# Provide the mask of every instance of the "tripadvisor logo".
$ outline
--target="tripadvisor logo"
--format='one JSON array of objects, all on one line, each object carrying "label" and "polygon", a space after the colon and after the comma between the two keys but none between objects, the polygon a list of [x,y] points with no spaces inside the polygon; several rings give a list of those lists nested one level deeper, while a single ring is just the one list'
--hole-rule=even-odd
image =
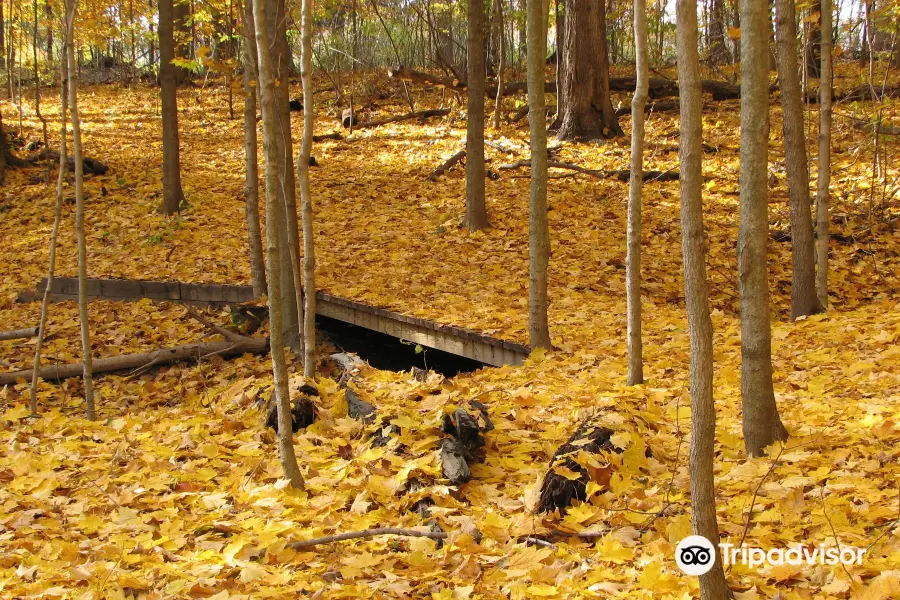
[{"label": "tripadvisor logo", "polygon": [[[765,564],[769,566],[792,565],[846,565],[861,564],[866,550],[848,546],[839,547],[811,546],[804,545],[786,549],[777,548],[766,551],[756,547],[736,547],[730,543],[720,543],[719,547],[724,565],[742,564],[754,569]],[[675,561],[684,574],[698,576],[710,571],[715,563],[717,556],[714,545],[703,536],[691,535],[681,540],[675,549]]]}]

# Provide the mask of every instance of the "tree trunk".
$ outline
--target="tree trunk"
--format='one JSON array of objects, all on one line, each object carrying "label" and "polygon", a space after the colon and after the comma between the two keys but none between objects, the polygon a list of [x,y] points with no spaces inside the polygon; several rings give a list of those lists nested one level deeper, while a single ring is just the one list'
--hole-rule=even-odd
[{"label": "tree trunk", "polygon": [[63,200],[63,189],[68,162],[67,151],[67,95],[68,73],[67,63],[68,51],[66,46],[68,36],[64,35],[59,67],[60,77],[60,132],[59,167],[56,191],[56,198],[54,214],[54,223],[50,238],[49,261],[47,283],[42,300],[33,364],[33,375],[30,388],[30,409],[32,414],[37,414],[37,390],[39,377],[42,345],[46,334],[46,326],[49,303],[55,269],[57,243]]},{"label": "tree trunk", "polygon": [[259,193],[258,144],[256,118],[257,102],[257,85],[255,26],[253,15],[252,0],[246,0],[243,17],[244,33],[244,71],[243,75],[244,85],[244,136],[246,181],[245,194],[245,205],[251,275],[254,296],[260,297],[266,293],[266,282],[259,216]]},{"label": "tree trunk", "polygon": [[92,373],[92,352],[90,340],[89,320],[86,290],[87,284],[87,257],[84,224],[83,157],[81,141],[80,122],[77,101],[77,70],[74,51],[74,25],[77,8],[77,0],[66,0],[67,56],[69,107],[71,114],[73,137],[73,148],[75,164],[75,184],[76,214],[75,225],[77,242],[79,287],[78,300],[82,347],[86,418],[91,421],[96,419]]},{"label": "tree trunk", "polygon": [[812,13],[809,19],[804,19],[803,21],[806,34],[806,42],[804,50],[804,56],[807,72],[809,78],[818,78],[820,75],[819,63],[820,59],[822,38],[821,22],[821,0],[819,6],[811,8]]},{"label": "tree trunk", "polygon": [[[716,514],[714,471],[715,409],[713,394],[713,335],[708,303],[707,279],[705,266],[706,256],[702,207],[702,107],[698,43],[697,2],[692,0],[676,0],[678,79],[680,91],[680,146],[679,150],[682,242],[685,294],[690,340],[690,386],[692,431],[690,453],[690,490],[692,509],[692,527],[694,534],[703,536],[717,548],[719,537]],[[700,591],[702,600],[723,600],[731,595],[726,583],[721,558],[717,552],[716,563],[710,571],[700,577]]]},{"label": "tree trunk", "polygon": [[[185,59],[191,58],[191,27],[188,23],[191,11],[188,0],[160,0],[160,6],[163,1],[169,2],[172,10],[172,27],[175,40],[173,44],[173,57]],[[172,66],[176,84],[181,85],[190,78],[190,72],[184,67]],[[160,46],[161,62],[163,59],[162,40],[160,40]],[[163,33],[160,29],[160,39]]]},{"label": "tree trunk", "polygon": [[823,309],[828,307],[829,235],[829,211],[831,124],[832,102],[832,0],[821,0],[821,34],[822,38],[821,55],[821,69],[819,91],[819,125],[817,191],[816,206],[817,228],[817,297]]},{"label": "tree trunk", "polygon": [[532,348],[551,348],[548,318],[548,269],[550,248],[547,195],[547,140],[545,106],[545,99],[542,87],[544,72],[549,5],[547,0],[527,0],[527,66],[531,160],[531,179],[529,213],[529,342]]},{"label": "tree trunk", "polygon": [[728,56],[725,33],[726,29],[725,16],[724,0],[711,0],[711,10],[709,26],[709,47],[710,61],[714,64],[722,64],[727,62]]},{"label": "tree trunk", "polygon": [[500,127],[500,123],[503,101],[504,73],[506,65],[506,53],[504,29],[504,19],[503,0],[496,0],[494,13],[498,22],[499,35],[498,40],[499,49],[498,60],[497,89],[493,117],[493,128],[497,131]]},{"label": "tree trunk", "polygon": [[279,180],[278,192],[284,218],[275,220],[280,247],[285,249],[280,264],[282,271],[280,290],[281,294],[283,337],[285,344],[299,351],[302,346],[303,309],[299,251],[300,237],[297,215],[296,186],[294,171],[289,90],[288,86],[291,61],[286,29],[288,19],[284,0],[267,0],[266,8],[268,36],[272,44],[271,56],[275,83],[274,92],[274,104],[276,120],[276,156],[280,164],[278,171]]},{"label": "tree trunk", "polygon": [[611,103],[605,23],[605,5],[604,1],[584,0],[569,0],[565,20],[564,51],[563,56],[566,61],[562,91],[564,102],[557,136],[558,140],[588,140],[621,136],[623,132],[619,126]]},{"label": "tree trunk", "polygon": [[173,15],[173,0],[159,0],[160,83],[161,87],[163,152],[162,184],[163,190],[163,201],[159,211],[169,216],[177,213],[184,198],[181,184],[177,97],[177,67],[171,62],[174,58]]},{"label": "tree trunk", "polygon": [[777,55],[783,113],[783,130],[791,219],[792,251],[793,272],[792,277],[792,300],[791,319],[819,312],[821,308],[816,297],[814,242],[810,204],[809,179],[800,82],[798,77],[796,20],[794,0],[776,0],[776,23]]},{"label": "tree trunk", "polygon": [[279,185],[284,179],[278,172],[285,166],[278,154],[278,130],[279,116],[276,111],[275,92],[275,75],[270,51],[265,0],[252,0],[256,26],[257,60],[266,162],[267,268],[269,317],[270,321],[270,342],[278,420],[278,447],[285,477],[290,480],[293,487],[302,488],[304,484],[293,447],[290,402],[284,346],[282,320],[281,285],[282,271],[280,263],[284,259],[278,228],[273,226],[284,214],[283,204],[279,196]]},{"label": "tree trunk", "polygon": [[557,98],[556,115],[550,129],[554,131],[558,130],[562,122],[563,107],[566,106],[565,70],[568,60],[565,55],[566,48],[565,41],[565,21],[566,21],[564,0],[555,0],[555,39],[556,47],[555,51],[556,57],[556,80]]},{"label": "tree trunk", "polygon": [[747,453],[752,456],[761,455],[766,447],[778,440],[787,439],[787,433],[779,418],[774,396],[772,372],[769,301],[767,273],[768,206],[767,185],[767,145],[769,132],[767,54],[767,11],[765,5],[755,0],[741,0],[742,42],[741,80],[742,84],[740,158],[740,219],[738,249],[738,260],[741,315],[743,428]]},{"label": "tree trunk", "polygon": [[297,169],[300,187],[303,243],[303,289],[305,300],[303,326],[304,348],[304,376],[311,379],[315,377],[316,365],[316,343],[315,326],[316,304],[315,275],[315,256],[312,201],[309,180],[309,169],[315,114],[315,104],[312,80],[312,8],[313,0],[302,0],[301,40],[302,44],[301,67],[301,77],[303,89],[304,123]]},{"label": "tree trunk", "polygon": [[467,130],[466,149],[467,153],[466,166],[466,206],[465,225],[471,233],[489,227],[485,198],[484,129],[485,62],[484,25],[485,19],[483,2],[468,2],[467,63]]},{"label": "tree trunk", "polygon": [[641,237],[642,223],[641,204],[643,177],[643,147],[645,131],[644,112],[648,96],[649,82],[649,65],[647,51],[647,37],[645,0],[634,0],[634,29],[636,68],[636,87],[632,102],[632,119],[630,181],[628,207],[626,274],[627,324],[628,369],[628,385],[635,385],[643,383],[641,316]]}]

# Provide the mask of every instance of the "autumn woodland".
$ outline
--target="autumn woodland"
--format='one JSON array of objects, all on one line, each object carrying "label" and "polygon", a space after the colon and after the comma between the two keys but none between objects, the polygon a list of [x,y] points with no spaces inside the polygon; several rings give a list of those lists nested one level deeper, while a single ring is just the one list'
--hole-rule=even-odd
[{"label": "autumn woodland", "polygon": [[0,598],[434,598],[900,599],[900,3],[894,0],[82,0],[1,0],[0,25]]}]

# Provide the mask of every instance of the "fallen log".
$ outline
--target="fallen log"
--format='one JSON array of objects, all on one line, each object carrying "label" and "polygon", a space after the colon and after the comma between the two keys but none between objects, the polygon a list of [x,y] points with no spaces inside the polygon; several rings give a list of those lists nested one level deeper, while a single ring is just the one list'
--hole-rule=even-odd
[{"label": "fallen log", "polygon": [[466,155],[466,150],[460,150],[454,154],[443,163],[435,169],[432,172],[427,178],[428,181],[435,181],[448,170],[461,161]]},{"label": "fallen log", "polygon": [[360,123],[354,127],[358,129],[368,128],[381,126],[387,124],[409,120],[418,119],[422,120],[430,118],[441,117],[450,114],[450,108],[443,108],[441,109],[436,109],[417,111],[391,117]]},{"label": "fallen log", "polygon": [[[135,369],[142,372],[159,365],[172,363],[181,360],[203,359],[218,355],[224,356],[251,353],[262,353],[268,350],[268,339],[260,337],[248,337],[241,340],[191,344],[156,350],[151,352],[131,354],[95,359],[93,361],[93,374]],[[39,371],[39,376],[46,380],[59,380],[71,377],[79,377],[83,375],[83,363],[42,367]],[[21,379],[31,381],[34,371],[29,369],[20,371],[0,374],[0,386],[12,384]]]},{"label": "fallen log", "polygon": [[[606,170],[598,170],[585,168],[574,164],[555,161],[548,161],[547,166],[551,168],[570,170],[597,178],[615,178],[626,183],[630,177],[630,169]],[[649,170],[642,173],[642,178],[644,182],[660,181],[677,181],[679,178],[679,172],[673,169],[666,171]],[[498,166],[498,170],[510,170],[532,166],[530,160],[526,159]]]},{"label": "fallen log", "polygon": [[342,135],[338,132],[332,132],[332,133],[317,135],[313,135],[313,141],[318,142],[328,140],[341,140],[343,139]]},{"label": "fallen log", "polygon": [[0,341],[5,341],[26,338],[30,338],[36,336],[38,332],[38,328],[27,328],[15,330],[5,331],[0,332]]},{"label": "fallen log", "polygon": [[[680,104],[676,101],[666,100],[645,104],[645,113],[652,113],[674,111],[680,111]],[[630,104],[618,108],[615,112],[617,117],[631,114],[632,110]]]},{"label": "fallen log", "polygon": [[[438,76],[404,67],[388,70],[388,77],[417,84],[443,88],[459,93],[466,93],[467,83],[456,78]],[[711,94],[715,101],[740,98],[740,87],[724,81],[710,80],[701,80],[702,91]],[[663,78],[649,78],[649,97],[654,98],[678,96],[677,81]],[[634,92],[636,85],[636,77],[610,77],[610,90],[618,92]],[[511,95],[527,92],[527,81],[504,83],[503,95]],[[497,97],[497,85],[486,85],[485,95],[492,98]],[[552,94],[556,93],[556,81],[549,81],[545,84],[545,93]]]}]

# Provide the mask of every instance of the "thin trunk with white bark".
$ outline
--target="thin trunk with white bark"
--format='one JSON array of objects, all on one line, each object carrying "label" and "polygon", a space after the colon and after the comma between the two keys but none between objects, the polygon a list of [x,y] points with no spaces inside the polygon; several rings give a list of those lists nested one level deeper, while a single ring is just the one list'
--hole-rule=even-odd
[{"label": "thin trunk with white bark", "polygon": [[783,131],[791,220],[792,262],[793,266],[791,294],[792,298],[791,319],[812,314],[822,310],[815,292],[815,267],[814,242],[809,189],[809,177],[803,116],[801,87],[798,75],[796,14],[794,0],[776,0],[776,25],[777,63],[781,88],[781,101],[783,109]]},{"label": "thin trunk with white bark", "polygon": [[758,456],[774,441],[787,439],[787,432],[780,420],[774,396],[767,266],[768,215],[767,164],[767,149],[769,131],[767,62],[768,58],[768,6],[758,0],[741,0],[742,45],[741,58],[740,220],[738,246],[738,259],[741,319],[743,428],[746,449],[749,455]]},{"label": "thin trunk with white bark", "polygon": [[301,211],[303,246],[303,290],[305,301],[305,318],[303,322],[304,352],[304,374],[308,379],[315,376],[316,365],[315,346],[316,342],[315,327],[316,302],[315,283],[315,257],[312,204],[309,179],[309,166],[314,128],[315,111],[312,81],[312,66],[311,62],[312,50],[312,5],[314,0],[302,0],[301,39],[302,45],[301,68],[301,77],[303,89],[304,123],[300,152],[297,167],[301,199]]},{"label": "thin trunk with white bark", "polygon": [[90,339],[87,293],[87,257],[84,224],[83,161],[79,113],[77,102],[77,67],[74,50],[74,24],[77,7],[77,0],[67,0],[66,4],[67,18],[67,46],[69,107],[72,121],[75,174],[76,220],[75,224],[77,243],[79,289],[78,300],[82,347],[86,417],[90,420],[96,419],[92,373],[92,353]]},{"label": "thin trunk with white bark", "polygon": [[830,162],[832,95],[832,0],[821,0],[821,75],[819,89],[819,125],[817,191],[816,206],[817,236],[817,297],[823,309],[828,307],[829,214]]},{"label": "thin trunk with white bark", "polygon": [[529,219],[529,342],[532,348],[551,348],[548,318],[548,270],[550,250],[547,193],[547,138],[545,100],[543,88],[547,25],[549,6],[546,0],[527,0],[527,67],[531,160],[531,177]]},{"label": "thin trunk with white bark", "polygon": [[[706,255],[702,206],[702,110],[698,39],[697,2],[690,0],[678,0],[676,6],[678,74],[680,94],[680,146],[679,150],[682,242],[685,294],[690,340],[690,386],[692,430],[690,452],[690,487],[693,533],[704,537],[717,548],[719,540],[715,501],[714,460],[715,428],[715,405],[713,395],[713,334],[708,302],[708,293],[705,263]],[[723,600],[730,597],[720,556],[717,552],[716,562],[711,570],[700,577],[700,591],[702,600]]]},{"label": "thin trunk with white bark", "polygon": [[275,79],[266,24],[266,0],[252,0],[256,25],[257,58],[266,168],[267,263],[271,353],[278,420],[278,447],[284,474],[294,488],[303,488],[304,482],[297,461],[293,445],[290,402],[284,346],[281,297],[282,291],[282,276],[281,261],[285,259],[278,229],[274,224],[284,216],[284,208],[279,196],[278,188],[284,177],[278,172],[285,166],[278,153],[278,116],[275,104]]},{"label": "thin trunk with white bark", "polygon": [[636,65],[636,87],[632,102],[632,124],[630,182],[628,205],[626,273],[628,373],[628,385],[643,384],[641,316],[641,238],[642,222],[641,205],[642,197],[643,147],[645,131],[644,111],[648,96],[649,84],[649,65],[647,51],[647,37],[645,0],[634,0],[634,26]]}]

